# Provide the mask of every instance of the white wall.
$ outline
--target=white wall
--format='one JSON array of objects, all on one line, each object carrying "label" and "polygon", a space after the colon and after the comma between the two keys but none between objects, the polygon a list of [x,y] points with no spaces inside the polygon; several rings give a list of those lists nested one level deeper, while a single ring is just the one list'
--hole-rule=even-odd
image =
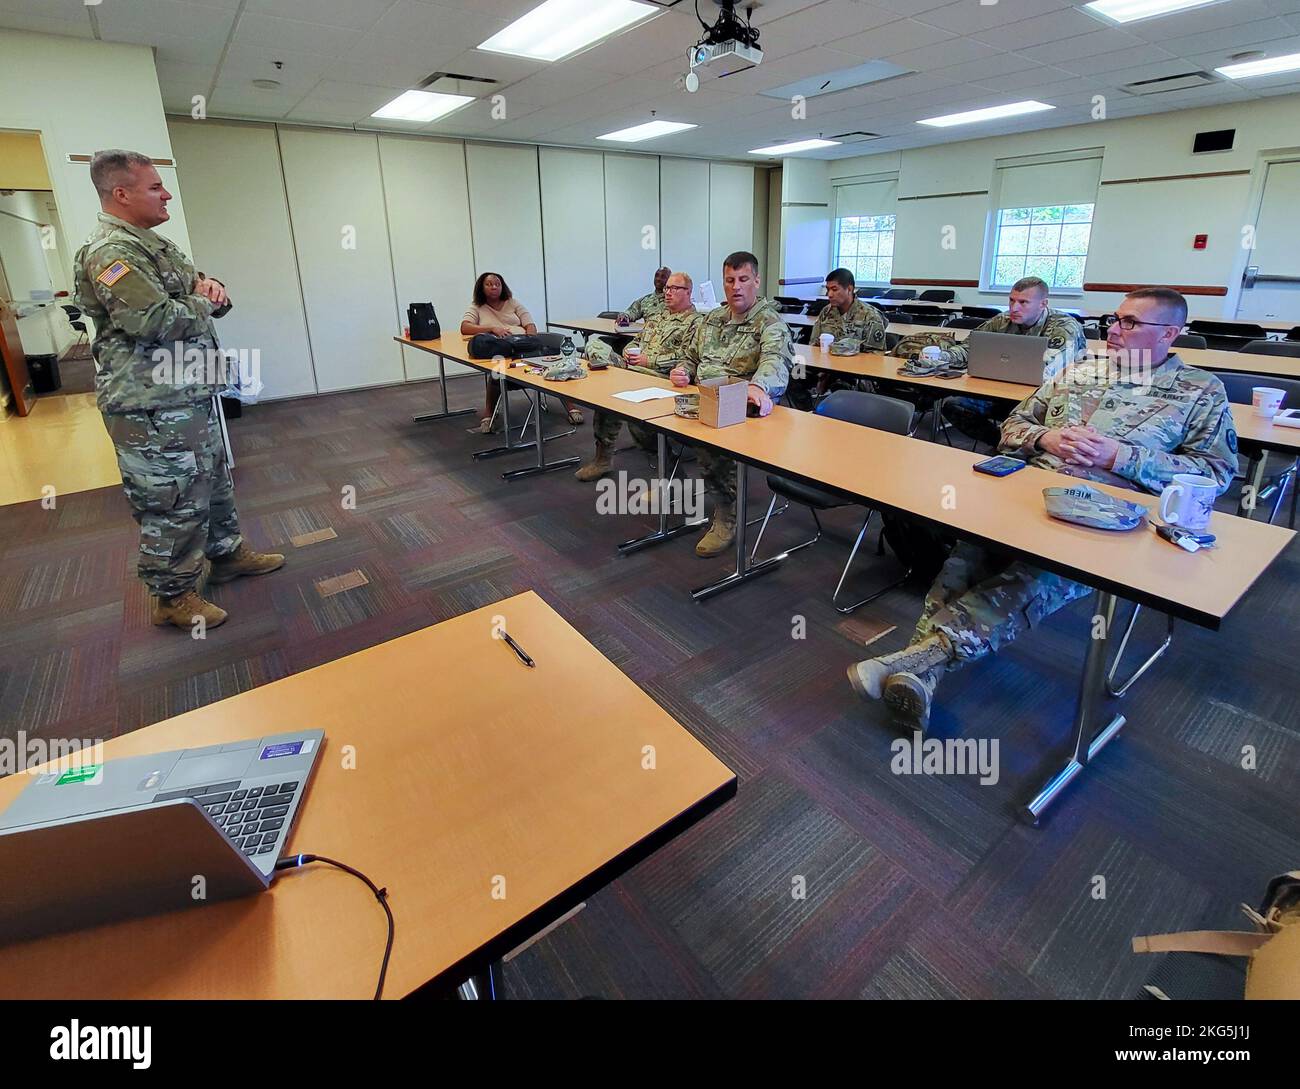
[{"label": "white wall", "polygon": [[[987,223],[996,202],[996,162],[1003,158],[1101,148],[1103,157],[1086,278],[1089,282],[1156,283],[1228,287],[1228,296],[1188,296],[1193,315],[1204,317],[1232,316],[1236,309],[1241,276],[1248,254],[1241,246],[1241,227],[1253,222],[1265,154],[1300,148],[1300,96],[1281,96],[1263,101],[1116,120],[832,161],[829,181],[890,171],[898,171],[898,226],[894,277],[981,280]],[[1203,155],[1191,154],[1196,132],[1224,128],[1238,130],[1233,151]],[[1115,293],[1089,292],[1068,301],[1097,310],[1113,307],[1121,297]],[[1003,298],[1003,293],[958,288],[959,300],[991,306]],[[942,249],[942,229],[949,224],[956,229],[956,249]],[[1208,233],[1209,245],[1203,252],[1191,248],[1194,234]],[[801,225],[786,222],[784,245]],[[1229,176],[1178,178],[1174,175],[1222,175]]]},{"label": "white wall", "polygon": [[[653,157],[638,155],[604,154],[605,189],[604,194],[609,309],[620,309],[653,289],[653,275],[660,265],[660,192],[659,161]],[[548,289],[552,280],[548,275]]]},{"label": "white wall", "polygon": [[712,279],[718,288],[718,299],[722,299],[721,282],[721,268],[723,259],[731,253],[740,250],[752,250],[754,225],[753,205],[754,193],[753,165],[711,162],[709,166],[709,275],[704,279]]},{"label": "white wall", "polygon": [[710,204],[709,163],[704,161],[664,158],[660,162],[662,264],[688,273],[696,283],[712,279],[721,293],[720,270],[711,267],[709,246],[710,224]]},{"label": "white wall", "polygon": [[812,298],[820,293],[825,273],[830,269],[829,256],[832,245],[833,212],[829,168],[831,164],[821,160],[788,159],[781,172],[781,192],[780,279],[792,281],[816,278],[813,284],[770,284],[766,293]]},{"label": "white wall", "polygon": [[[547,306],[552,316],[563,320],[608,309],[605,217],[593,213],[604,205],[605,185],[603,155],[596,151],[580,151],[542,147],[539,152],[545,257]],[[542,326],[536,299],[525,295],[508,268],[499,269]]]},{"label": "white wall", "polygon": [[[466,148],[476,275],[489,270],[503,275],[516,298],[529,310],[540,331],[545,328],[547,311],[538,156],[537,147],[467,143]],[[471,282],[466,289],[466,303],[470,297]]]}]

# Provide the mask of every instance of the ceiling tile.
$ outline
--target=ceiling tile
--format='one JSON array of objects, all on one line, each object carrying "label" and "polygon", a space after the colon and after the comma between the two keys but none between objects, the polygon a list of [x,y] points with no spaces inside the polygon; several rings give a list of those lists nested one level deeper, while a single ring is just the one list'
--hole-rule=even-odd
[{"label": "ceiling tile", "polygon": [[903,16],[914,16],[946,6],[953,0],[873,0],[876,4],[889,10],[894,11]]},{"label": "ceiling tile", "polygon": [[815,75],[858,65],[862,62],[856,56],[819,46],[770,62],[765,62],[760,66],[718,79],[710,79],[706,85],[721,84],[721,89],[732,94],[750,94]]},{"label": "ceiling tile", "polygon": [[1272,13],[1258,0],[1231,0],[1183,12],[1177,12],[1157,18],[1132,23],[1126,29],[1138,37],[1163,45],[1169,40],[1267,18]]},{"label": "ceiling tile", "polygon": [[447,43],[454,42],[461,50],[473,48],[507,25],[510,20],[485,10],[468,12],[422,0],[396,0],[386,13],[371,26],[370,32],[383,38],[398,39],[443,52]]},{"label": "ceiling tile", "polygon": [[919,21],[961,34],[971,34],[1070,7],[1070,0],[1000,0],[988,4],[970,0],[959,0],[942,7],[929,11],[916,17]]},{"label": "ceiling tile", "polygon": [[281,0],[246,0],[245,12],[308,21],[321,25],[366,31],[395,4],[394,0]]},{"label": "ceiling tile", "polygon": [[[174,0],[133,0],[128,4],[103,3],[95,8],[101,30],[107,39],[145,41],[148,35],[165,35],[216,43],[219,49],[229,35],[234,21],[234,12],[226,9],[185,4]],[[146,37],[131,37],[142,32]]]},{"label": "ceiling tile", "polygon": [[988,61],[999,56],[998,50],[988,45],[969,38],[957,38],[950,41],[894,54],[886,58],[892,62],[920,73],[933,73],[949,66],[982,60]]},{"label": "ceiling tile", "polygon": [[[994,60],[986,57],[936,69],[945,78],[954,82],[983,82],[984,78],[995,78],[1000,75],[1018,73],[1032,76],[1037,73],[1045,73],[1050,71],[1047,67],[1022,57],[1017,54],[998,54]],[[1063,78],[1073,78],[1073,73],[1062,72]],[[1040,77],[1039,82],[1046,81]]]},{"label": "ceiling tile", "polygon": [[256,45],[266,48],[285,48],[326,57],[342,56],[362,39],[361,31],[316,25],[300,20],[292,20],[245,12],[240,19],[234,41],[244,45]]},{"label": "ceiling tile", "polygon": [[574,66],[615,74],[634,73],[673,59],[685,71],[687,53],[698,40],[700,28],[693,18],[689,20],[671,12],[666,12],[660,16],[607,39],[580,53],[555,63],[557,67]]},{"label": "ceiling tile", "polygon": [[902,19],[876,29],[836,41],[835,48],[867,59],[877,59],[951,40],[957,36],[953,33],[912,19]]},{"label": "ceiling tile", "polygon": [[[1125,82],[1146,77],[1143,70],[1152,64],[1174,59],[1170,53],[1151,45],[1143,45],[1138,47],[1075,60],[1064,59],[1058,63],[1058,67],[1084,75],[1096,75],[1125,69],[1126,75]],[[1189,66],[1182,64],[1184,69]]]},{"label": "ceiling tile", "polygon": [[1016,23],[973,34],[975,39],[1009,51],[1095,32],[1099,22],[1073,7],[1026,19]]},{"label": "ceiling tile", "polygon": [[0,25],[11,26],[10,16],[32,16],[55,21],[63,21],[89,24],[86,5],[83,0],[0,0]]},{"label": "ceiling tile", "polygon": [[1160,42],[1162,47],[1180,56],[1187,57],[1202,53],[1223,53],[1226,60],[1227,54],[1249,46],[1262,45],[1293,36],[1294,30],[1281,18],[1270,18]]},{"label": "ceiling tile", "polygon": [[899,20],[898,13],[874,4],[852,0],[826,0],[810,8],[766,24],[760,43],[767,56],[773,59],[793,54],[817,45],[828,45],[838,48],[839,39],[849,38]]},{"label": "ceiling tile", "polygon": [[1052,64],[1067,60],[1077,60],[1141,46],[1143,40],[1116,28],[1106,28],[1101,30],[1019,49],[1019,54],[1041,63]]},{"label": "ceiling tile", "polygon": [[1075,74],[1059,68],[1041,66],[1037,68],[1004,74],[984,76],[972,81],[982,87],[994,90],[1023,92],[1031,90],[1030,98],[1041,98],[1040,92],[1050,92],[1053,87],[1064,84],[1073,84],[1078,78]]}]

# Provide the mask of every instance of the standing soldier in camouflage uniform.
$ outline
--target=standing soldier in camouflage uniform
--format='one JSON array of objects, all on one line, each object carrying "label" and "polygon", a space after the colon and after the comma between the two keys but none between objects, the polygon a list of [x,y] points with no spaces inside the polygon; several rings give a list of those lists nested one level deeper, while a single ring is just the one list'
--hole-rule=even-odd
[{"label": "standing soldier in camouflage uniform", "polygon": [[[1072,365],[1017,406],[1002,428],[999,451],[1064,474],[1158,494],[1179,473],[1203,475],[1215,480],[1222,495],[1238,470],[1237,437],[1223,384],[1213,374],[1188,367],[1168,350],[1187,319],[1184,296],[1169,288],[1144,288],[1127,295],[1106,338],[1110,368]],[[883,699],[902,723],[925,729],[940,673],[994,652],[1071,601],[1089,592],[1089,587],[1036,568],[994,548],[963,542],[956,547],[930,590],[910,645],[902,651],[849,666],[849,679],[860,696]]]},{"label": "standing soldier in camouflage uniform", "polygon": [[[856,283],[852,272],[845,268],[837,268],[826,274],[825,285],[828,302],[819,313],[811,331],[810,343],[818,346],[821,334],[831,334],[845,355],[860,352],[884,352],[886,348],[886,320],[879,310],[856,297]],[[789,392],[789,401],[796,409],[812,408],[811,377],[792,377]],[[817,395],[825,394],[831,379],[831,372],[816,369]]]},{"label": "standing soldier in camouflage uniform", "polygon": [[[691,304],[692,280],[686,273],[678,272],[670,275],[665,286],[666,310],[647,319],[642,331],[624,351],[622,357],[617,357],[603,344],[598,348],[590,342],[585,350],[588,357],[666,378],[675,366],[687,357],[702,317]],[[584,483],[596,480],[612,469],[611,456],[623,424],[621,417],[597,410],[592,418],[597,450],[594,459],[576,471],[575,476]],[[643,424],[629,419],[628,424],[632,436],[643,449],[653,451],[657,447],[654,433]]]},{"label": "standing soldier in camouflage uniform", "polygon": [[[218,345],[212,319],[231,309],[223,284],[197,273],[181,249],[151,229],[170,219],[166,204],[171,198],[148,156],[112,149],[95,154],[89,172],[103,205],[97,227],[75,258],[77,303],[94,322],[97,401],[116,451],[126,495],[141,533],[138,573],[153,594],[152,622],[190,629],[196,615],[210,628],[224,622],[227,612],[202,598],[197,588],[206,558],[212,561],[211,582],[277,570],[285,557],[254,552],[242,541],[214,398],[220,383]],[[186,352],[203,355],[203,374],[194,382],[185,373]]]},{"label": "standing soldier in camouflage uniform", "polygon": [[[1030,276],[1017,281],[1009,291],[1009,310],[987,320],[973,331],[1044,337],[1048,342],[1044,352],[1044,380],[1049,379],[1087,351],[1087,343],[1081,327],[1075,317],[1049,307],[1049,286],[1040,278]],[[945,400],[942,411],[945,418],[965,433],[993,444],[997,442],[997,424],[992,418],[995,409],[992,402],[977,398],[955,397]],[[942,351],[941,358],[955,367],[963,369],[968,365],[969,349],[963,342]]]},{"label": "standing soldier in camouflage uniform", "polygon": [[[727,376],[749,379],[748,402],[761,417],[770,414],[774,400],[780,398],[788,382],[793,353],[790,331],[773,303],[758,296],[760,285],[757,258],[750,252],[738,251],[725,258],[722,273],[727,302],[707,314],[701,321],[686,363],[671,373],[694,381]],[[708,557],[721,553],[735,541],[737,464],[715,451],[700,449],[698,455],[707,493],[712,497],[713,517],[711,525],[696,547],[697,556]]]}]

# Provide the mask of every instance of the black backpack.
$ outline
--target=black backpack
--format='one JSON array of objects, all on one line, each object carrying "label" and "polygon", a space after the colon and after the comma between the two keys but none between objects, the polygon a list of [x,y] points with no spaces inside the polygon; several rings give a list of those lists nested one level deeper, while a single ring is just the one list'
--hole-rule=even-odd
[{"label": "black backpack", "polygon": [[565,338],[564,334],[552,333],[526,334],[515,334],[505,337],[487,333],[479,333],[471,337],[467,345],[468,354],[474,359],[491,359],[499,357],[508,359],[532,357],[558,352]]},{"label": "black backpack", "polygon": [[955,537],[922,519],[883,510],[880,539],[908,569],[910,579],[929,584],[938,575],[955,544]]},{"label": "black backpack", "polygon": [[441,334],[440,326],[432,303],[413,303],[408,305],[408,321],[411,339],[418,340],[430,340],[439,338]]}]

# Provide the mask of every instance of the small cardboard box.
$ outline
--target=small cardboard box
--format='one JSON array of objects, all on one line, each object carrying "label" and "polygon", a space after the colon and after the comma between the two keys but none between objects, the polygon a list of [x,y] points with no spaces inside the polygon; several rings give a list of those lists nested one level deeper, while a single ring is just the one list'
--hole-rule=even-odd
[{"label": "small cardboard box", "polygon": [[746,417],[749,385],[747,380],[730,376],[699,380],[698,387],[700,391],[699,418],[701,422],[713,427],[724,427],[745,422]]}]

